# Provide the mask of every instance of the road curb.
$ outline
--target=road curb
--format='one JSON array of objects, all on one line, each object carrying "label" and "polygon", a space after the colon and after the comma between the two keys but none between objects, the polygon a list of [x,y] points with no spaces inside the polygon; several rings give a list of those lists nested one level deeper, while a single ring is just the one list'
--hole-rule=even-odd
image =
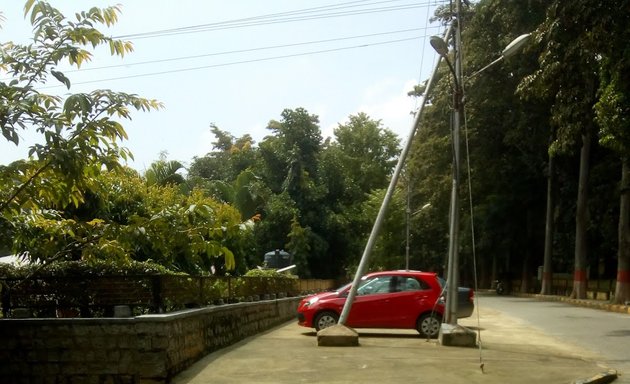
[{"label": "road curb", "polygon": [[618,376],[617,371],[613,370],[608,370],[607,372],[603,372],[592,377],[585,379],[580,379],[574,382],[574,384],[603,384],[610,383],[615,380],[616,380]]},{"label": "road curb", "polygon": [[606,302],[599,302],[592,300],[574,299],[562,296],[546,295],[536,294],[514,293],[515,296],[533,298],[544,301],[560,301],[568,304],[585,307],[623,314],[630,314],[630,307],[626,305],[613,304]]}]

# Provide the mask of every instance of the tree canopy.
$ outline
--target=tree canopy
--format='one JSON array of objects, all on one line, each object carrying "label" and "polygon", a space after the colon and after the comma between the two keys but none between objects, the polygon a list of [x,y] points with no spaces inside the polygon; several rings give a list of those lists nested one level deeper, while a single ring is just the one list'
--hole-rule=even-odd
[{"label": "tree canopy", "polygon": [[[123,166],[131,153],[120,144],[127,136],[122,123],[135,110],[147,111],[162,108],[158,101],[108,90],[72,94],[72,79],[56,69],[63,60],[77,67],[91,59],[90,48],[107,45],[114,56],[132,53],[132,44],[105,36],[94,26],[116,23],[119,7],[92,8],[71,22],[46,2],[29,0],[24,7],[35,30],[32,45],[1,44],[2,68],[12,79],[0,82],[0,120],[4,139],[19,146],[19,130],[33,130],[41,135],[41,141],[30,148],[30,158],[0,167],[1,242],[38,260],[71,259],[154,260],[171,269],[193,273],[244,273],[262,263],[265,252],[283,248],[292,254],[299,276],[337,278],[352,273],[361,255],[400,152],[399,138],[378,119],[359,112],[335,127],[332,137],[323,138],[318,117],[303,107],[284,110],[267,124],[269,134],[257,144],[248,133],[239,138],[211,123],[209,129],[216,139],[206,155],[194,158],[186,170],[184,162],[161,157],[142,175]],[[537,267],[544,265],[544,280],[558,273],[573,275],[574,296],[583,297],[587,279],[615,279],[615,302],[630,300],[630,168],[628,16],[629,2],[545,1],[509,2],[484,0],[470,4],[465,1],[459,22],[462,26],[465,112],[463,135],[465,142],[461,221],[462,284],[472,284],[475,264],[482,287],[498,277],[521,282],[520,291],[538,290]],[[411,96],[427,95],[427,104],[375,250],[369,269],[401,269],[409,246],[410,268],[444,272],[447,242],[452,159],[450,112],[453,108],[453,80],[448,66],[442,66],[432,90],[421,83],[409,91]],[[468,77],[502,54],[503,48],[517,36],[532,32],[532,40],[517,57],[508,58],[474,76]],[[40,87],[51,82],[63,84],[70,93],[64,97],[42,92]],[[438,7],[435,18],[447,25],[455,16],[449,6]]]}]

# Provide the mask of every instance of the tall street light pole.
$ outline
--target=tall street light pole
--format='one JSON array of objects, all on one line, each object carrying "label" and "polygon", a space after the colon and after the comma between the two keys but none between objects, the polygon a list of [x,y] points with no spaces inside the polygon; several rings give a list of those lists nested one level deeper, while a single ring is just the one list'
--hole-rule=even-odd
[{"label": "tall street light pole", "polygon": [[[453,27],[454,39],[454,53],[455,65],[452,64],[448,56],[449,50],[447,42],[441,38],[436,36],[430,37],[430,44],[445,60],[454,77],[453,100],[452,132],[453,154],[451,198],[449,224],[449,238],[447,272],[447,287],[445,317],[445,323],[452,325],[457,325],[458,287],[458,274],[459,222],[459,202],[458,193],[459,189],[460,145],[460,119],[462,111],[462,92],[461,59],[461,35],[459,25],[459,18]],[[460,16],[460,1],[457,1],[456,15]]]},{"label": "tall street light pole", "polygon": [[[455,65],[453,66],[448,57],[449,51],[447,42],[442,38],[435,36],[431,37],[430,42],[432,46],[445,60],[454,77],[453,100],[452,135],[453,149],[453,173],[451,199],[449,227],[449,244],[447,274],[447,290],[445,314],[445,323],[449,327],[442,326],[440,332],[441,336],[445,332],[454,334],[458,331],[453,331],[457,326],[458,289],[459,283],[459,200],[458,195],[459,185],[461,117],[463,112],[463,80],[461,65],[461,30],[460,26],[461,0],[456,1],[456,24],[453,29],[454,37],[454,55]],[[473,74],[469,78],[476,76],[505,58],[514,55],[527,41],[530,35],[524,34],[512,41],[503,51],[500,57]],[[453,345],[459,345],[459,341],[455,341]]]}]

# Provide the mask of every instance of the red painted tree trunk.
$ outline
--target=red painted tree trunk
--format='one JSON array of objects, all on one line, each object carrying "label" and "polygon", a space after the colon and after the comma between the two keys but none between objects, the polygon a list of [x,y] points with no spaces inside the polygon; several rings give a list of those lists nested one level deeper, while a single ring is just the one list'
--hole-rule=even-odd
[{"label": "red painted tree trunk", "polygon": [[591,136],[590,130],[588,129],[582,135],[582,145],[580,157],[580,167],[578,187],[578,192],[576,208],[575,254],[574,273],[573,289],[571,294],[571,298],[583,299],[586,298],[587,281],[586,264],[588,247],[586,234],[587,230],[587,217],[588,185],[590,162]]},{"label": "red painted tree trunk", "polygon": [[615,290],[614,303],[623,304],[630,301],[630,158],[626,157],[622,159],[622,172],[620,198],[620,210],[618,230],[618,257],[617,278]]},{"label": "red painted tree trunk", "polygon": [[556,183],[555,164],[555,160],[553,155],[549,154],[547,195],[546,218],[544,255],[542,281],[540,294],[544,295],[548,295],[552,294],[553,275],[552,266],[553,242],[553,238],[555,230],[555,187]]}]

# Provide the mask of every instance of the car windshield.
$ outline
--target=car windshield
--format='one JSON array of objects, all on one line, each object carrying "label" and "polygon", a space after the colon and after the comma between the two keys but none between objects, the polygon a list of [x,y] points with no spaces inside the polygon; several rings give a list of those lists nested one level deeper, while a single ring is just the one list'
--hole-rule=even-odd
[{"label": "car windshield", "polygon": [[352,283],[348,283],[339,288],[334,291],[338,293],[343,291],[347,289],[351,286]]},{"label": "car windshield", "polygon": [[[363,276],[359,284],[357,291],[357,295],[362,295],[372,293],[380,293],[385,292],[390,283],[391,276],[381,276],[373,277]],[[352,283],[349,283],[341,287],[336,290],[337,293],[343,292],[350,289]]]}]

